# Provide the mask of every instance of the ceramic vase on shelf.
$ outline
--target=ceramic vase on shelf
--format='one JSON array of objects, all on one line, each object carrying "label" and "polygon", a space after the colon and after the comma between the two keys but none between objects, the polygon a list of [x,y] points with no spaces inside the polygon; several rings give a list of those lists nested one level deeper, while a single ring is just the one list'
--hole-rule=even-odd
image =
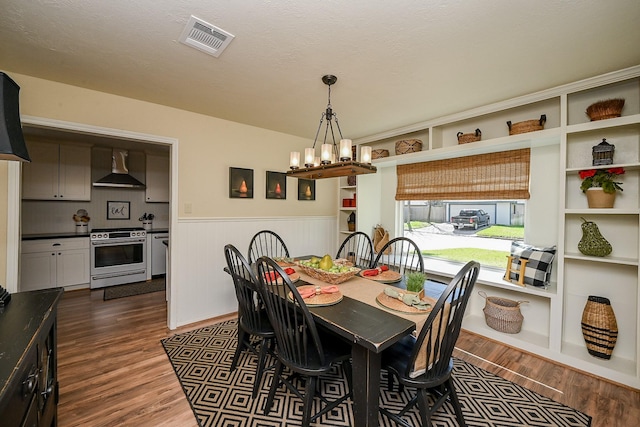
[{"label": "ceramic vase on shelf", "polygon": [[589,208],[612,208],[615,201],[616,193],[608,193],[604,192],[602,188],[598,187],[593,187],[588,189],[585,193],[587,197],[588,205]]},{"label": "ceramic vase on shelf", "polygon": [[603,297],[590,295],[584,308],[581,322],[582,332],[588,351],[592,356],[604,359],[610,359],[617,341],[618,331],[617,323],[615,315],[609,299]]}]

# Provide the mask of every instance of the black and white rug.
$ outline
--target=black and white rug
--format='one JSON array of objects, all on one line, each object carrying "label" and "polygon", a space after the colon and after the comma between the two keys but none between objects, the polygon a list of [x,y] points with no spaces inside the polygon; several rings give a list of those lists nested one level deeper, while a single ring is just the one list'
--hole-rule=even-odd
[{"label": "black and white rug", "polygon": [[[300,425],[302,404],[300,400],[283,387],[278,391],[273,409],[267,417],[261,412],[268,393],[268,387],[273,377],[270,371],[265,376],[262,390],[254,400],[251,396],[255,369],[256,357],[248,352],[243,353],[236,370],[230,373],[229,368],[236,346],[237,336],[236,321],[232,320],[163,339],[162,343],[195,414],[200,426],[294,427]],[[591,425],[591,417],[564,405],[547,398],[461,360],[455,360],[454,378],[467,426],[505,427],[510,426],[543,426],[582,427]],[[320,426],[352,426],[353,422],[350,403],[345,403],[322,418],[316,425]],[[341,373],[336,369],[330,379],[322,382],[322,393],[330,398],[343,394],[346,385]],[[408,401],[407,389],[404,393],[390,392],[381,387],[380,405],[396,410]],[[434,419],[434,426],[458,426],[452,408],[447,402]],[[419,425],[417,411],[407,416],[407,421],[413,425]],[[380,416],[380,426],[394,425],[385,417]],[[386,386],[386,377],[380,383]]]}]

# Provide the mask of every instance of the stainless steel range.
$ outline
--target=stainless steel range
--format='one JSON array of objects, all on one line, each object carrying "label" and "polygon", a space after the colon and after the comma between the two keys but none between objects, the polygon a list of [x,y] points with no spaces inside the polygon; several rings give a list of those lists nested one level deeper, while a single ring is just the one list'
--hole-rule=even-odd
[{"label": "stainless steel range", "polygon": [[147,275],[146,271],[147,267],[146,258],[146,233],[144,228],[134,228],[102,229],[93,229],[90,234],[91,250],[91,257],[90,285],[91,289],[146,280]]}]

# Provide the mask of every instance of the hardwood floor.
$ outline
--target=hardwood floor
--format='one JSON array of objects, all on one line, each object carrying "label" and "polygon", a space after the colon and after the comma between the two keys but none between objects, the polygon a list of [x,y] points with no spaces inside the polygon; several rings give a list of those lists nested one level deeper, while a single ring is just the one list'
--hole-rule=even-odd
[{"label": "hardwood floor", "polygon": [[[162,426],[197,427],[197,423],[160,342],[162,338],[227,319],[216,319],[170,331],[166,326],[166,308],[164,291],[103,302],[101,290],[79,290],[65,293],[59,307],[58,322],[58,377],[60,385],[60,399],[58,409],[59,427],[82,426]],[[541,394],[587,413],[593,417],[593,427],[636,426],[640,417],[640,392],[612,384],[463,331],[454,355]]]}]

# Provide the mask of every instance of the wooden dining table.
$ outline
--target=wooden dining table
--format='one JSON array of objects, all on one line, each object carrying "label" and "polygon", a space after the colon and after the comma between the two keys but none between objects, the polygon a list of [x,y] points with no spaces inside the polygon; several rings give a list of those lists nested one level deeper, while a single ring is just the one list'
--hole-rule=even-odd
[{"label": "wooden dining table", "polygon": [[[378,426],[379,408],[379,395],[381,364],[381,352],[415,330],[421,328],[428,316],[428,312],[418,314],[401,312],[389,309],[378,303],[376,299],[387,287],[392,285],[361,277],[356,276],[338,285],[343,297],[337,304],[326,306],[308,307],[318,324],[352,343],[353,395],[353,409],[354,425],[360,427]],[[296,286],[306,285],[325,286],[327,283],[309,276],[298,268],[295,268],[301,277]]]}]

